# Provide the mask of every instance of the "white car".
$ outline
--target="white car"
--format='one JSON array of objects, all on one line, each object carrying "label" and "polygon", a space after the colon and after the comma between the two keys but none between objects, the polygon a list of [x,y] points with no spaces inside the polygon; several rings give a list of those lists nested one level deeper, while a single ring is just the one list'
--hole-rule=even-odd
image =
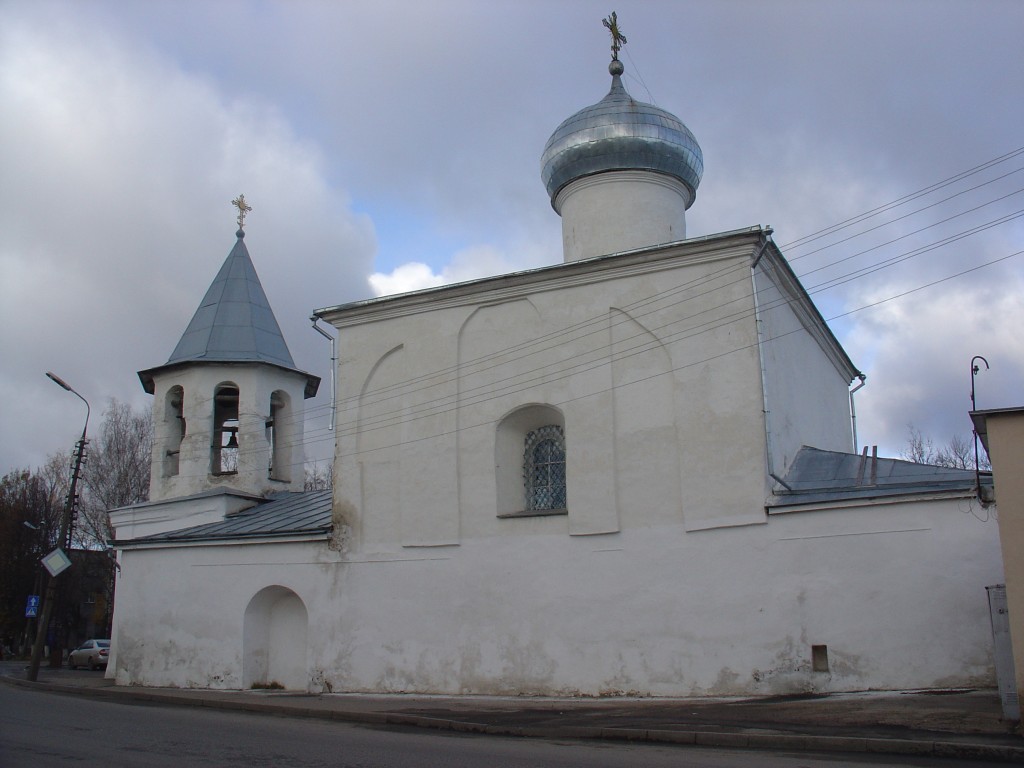
[{"label": "white car", "polygon": [[110,643],[110,639],[91,639],[69,653],[68,664],[72,670],[80,666],[87,666],[91,669],[105,668],[108,662]]}]

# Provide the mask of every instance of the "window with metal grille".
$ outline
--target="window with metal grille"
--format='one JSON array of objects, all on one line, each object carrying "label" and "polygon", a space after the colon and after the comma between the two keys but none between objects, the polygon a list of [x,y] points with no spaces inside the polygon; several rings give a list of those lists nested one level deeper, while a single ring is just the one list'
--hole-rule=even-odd
[{"label": "window with metal grille", "polygon": [[567,508],[566,489],[566,454],[564,432],[559,425],[546,425],[526,434],[523,472],[525,485],[526,505],[527,510],[554,510]]}]

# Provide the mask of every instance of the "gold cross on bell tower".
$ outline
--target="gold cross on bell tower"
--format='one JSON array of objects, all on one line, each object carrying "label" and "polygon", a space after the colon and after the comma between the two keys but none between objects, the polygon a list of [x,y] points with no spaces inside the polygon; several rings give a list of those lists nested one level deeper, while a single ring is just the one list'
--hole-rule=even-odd
[{"label": "gold cross on bell tower", "polygon": [[231,201],[231,204],[237,208],[239,213],[238,212],[237,222],[240,230],[243,230],[245,215],[253,209],[245,202],[244,194],[240,194],[237,198]]}]

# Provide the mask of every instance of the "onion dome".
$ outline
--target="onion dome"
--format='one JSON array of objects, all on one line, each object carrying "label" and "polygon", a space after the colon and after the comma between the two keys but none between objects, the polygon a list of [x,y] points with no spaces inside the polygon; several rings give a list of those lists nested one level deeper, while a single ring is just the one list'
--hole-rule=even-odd
[{"label": "onion dome", "polygon": [[557,195],[569,183],[583,177],[608,171],[631,170],[646,170],[676,178],[686,186],[691,193],[687,209],[692,205],[703,171],[703,157],[700,147],[691,131],[674,115],[653,105],[634,100],[622,85],[621,76],[625,68],[616,58],[609,65],[612,82],[611,91],[599,102],[581,110],[564,121],[552,134],[545,147],[541,160],[541,175],[554,208]]}]

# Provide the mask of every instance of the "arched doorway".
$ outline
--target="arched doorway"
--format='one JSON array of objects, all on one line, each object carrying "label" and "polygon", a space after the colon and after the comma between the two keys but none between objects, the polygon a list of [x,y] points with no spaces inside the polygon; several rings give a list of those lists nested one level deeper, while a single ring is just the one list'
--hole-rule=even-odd
[{"label": "arched doorway", "polygon": [[308,613],[303,601],[294,591],[281,586],[271,586],[263,589],[252,598],[245,611],[243,631],[243,687],[280,685],[287,689],[307,690],[309,682],[307,648]]}]

